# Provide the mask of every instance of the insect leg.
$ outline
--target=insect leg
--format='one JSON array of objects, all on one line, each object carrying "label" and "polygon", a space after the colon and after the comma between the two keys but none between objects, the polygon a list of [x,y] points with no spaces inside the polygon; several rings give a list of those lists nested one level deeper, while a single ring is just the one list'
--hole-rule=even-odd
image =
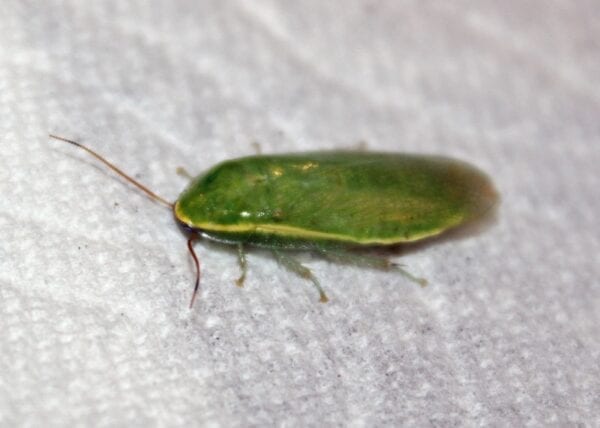
[{"label": "insect leg", "polygon": [[285,268],[303,278],[308,279],[312,282],[318,291],[320,296],[320,302],[325,303],[329,300],[316,277],[312,273],[309,268],[306,267],[300,263],[296,260],[284,254],[280,251],[272,250],[272,252],[279,263],[285,267]]},{"label": "insect leg", "polygon": [[189,179],[190,181],[194,179],[194,177],[183,167],[177,167],[176,169],[176,173],[182,177]]},{"label": "insect leg", "polygon": [[238,243],[237,248],[238,258],[239,266],[240,264],[241,273],[240,277],[235,281],[237,286],[243,287],[247,271],[247,264],[246,255],[244,251],[243,243]]},{"label": "insect leg", "polygon": [[262,149],[260,143],[257,141],[252,141],[251,144],[254,150],[256,155],[261,155],[262,153]]},{"label": "insect leg", "polygon": [[402,265],[395,263],[385,258],[378,257],[362,254],[358,254],[339,248],[332,249],[326,248],[318,248],[317,251],[330,260],[337,262],[367,267],[384,270],[392,270],[400,273],[407,278],[423,287],[427,285],[427,281],[422,278],[416,277],[401,267]]}]

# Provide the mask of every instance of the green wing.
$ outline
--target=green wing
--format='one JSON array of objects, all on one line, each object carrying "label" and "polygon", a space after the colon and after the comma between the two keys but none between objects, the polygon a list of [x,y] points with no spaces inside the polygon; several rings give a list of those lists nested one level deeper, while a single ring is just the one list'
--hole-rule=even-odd
[{"label": "green wing", "polygon": [[496,199],[496,192],[486,175],[466,163],[441,157],[384,153],[340,152],[317,152],[289,155],[248,157],[223,163],[197,179],[181,196],[175,207],[176,217],[189,227],[228,234],[272,235],[292,239],[317,239],[362,244],[388,244],[415,240],[437,234],[481,214],[492,206]]}]

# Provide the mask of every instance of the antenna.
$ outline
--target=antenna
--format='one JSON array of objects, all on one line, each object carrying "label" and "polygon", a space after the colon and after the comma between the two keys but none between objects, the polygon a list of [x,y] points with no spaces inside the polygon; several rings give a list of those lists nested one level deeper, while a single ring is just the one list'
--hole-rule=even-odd
[{"label": "antenna", "polygon": [[161,197],[133,178],[114,165],[103,157],[91,149],[78,142],[62,137],[51,134],[49,134],[49,137],[64,142],[69,143],[87,152],[112,170],[126,180],[148,195],[153,200],[173,209],[174,204]]},{"label": "antenna", "polygon": [[199,289],[200,273],[200,264],[198,259],[193,248],[193,242],[199,237],[195,235],[189,238],[187,245],[190,253],[194,261],[196,268],[196,277],[195,284],[192,296],[190,303],[189,308],[192,309]]}]

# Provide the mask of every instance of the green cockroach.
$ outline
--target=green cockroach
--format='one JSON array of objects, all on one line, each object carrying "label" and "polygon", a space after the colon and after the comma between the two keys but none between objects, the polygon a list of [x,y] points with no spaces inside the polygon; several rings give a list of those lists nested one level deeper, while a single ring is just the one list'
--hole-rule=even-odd
[{"label": "green cockroach", "polygon": [[424,286],[425,280],[416,277],[386,259],[358,254],[349,250],[358,247],[386,246],[416,241],[431,237],[480,217],[494,205],[498,198],[496,190],[487,175],[470,164],[446,157],[411,154],[335,151],[250,156],[223,162],[194,179],[175,203],[168,202],[129,176],[95,152],[79,143],[59,136],[49,135],[55,139],[70,143],[86,151],[155,200],[171,208],[177,221],[188,237],[188,247],[196,266],[196,280],[190,304],[192,306],[198,292],[200,279],[200,265],[192,244],[201,238],[237,246],[241,275],[235,283],[243,285],[247,270],[245,246],[268,248],[280,263],[293,272],[312,281],[320,295],[320,301],[327,302],[327,296],[311,271],[287,254],[285,250],[314,250],[330,258],[386,269],[395,269],[410,279]]}]

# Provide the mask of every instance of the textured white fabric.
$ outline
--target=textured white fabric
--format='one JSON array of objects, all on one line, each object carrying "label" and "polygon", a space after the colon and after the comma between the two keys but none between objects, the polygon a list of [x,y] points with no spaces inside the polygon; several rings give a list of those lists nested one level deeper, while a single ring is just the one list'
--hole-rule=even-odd
[{"label": "textured white fabric", "polygon": [[[556,425],[600,425],[600,235],[598,226],[600,175],[600,25],[597,2],[581,0],[442,1],[150,2],[28,2],[4,0],[0,20],[0,426],[283,425]],[[365,141],[370,149],[440,153],[469,160],[490,173],[503,197],[495,219],[477,229],[411,248],[400,258],[412,273],[428,278],[430,286],[422,290],[397,275],[333,264],[311,256],[303,256],[328,291],[331,302],[323,306],[311,285],[278,267],[266,252],[250,252],[246,288],[233,286],[238,270],[234,250],[204,243],[196,245],[203,267],[202,294],[192,312],[187,308],[194,272],[184,242],[168,211],[145,198],[77,149],[48,139],[48,131],[84,141],[164,196],[174,200],[187,181],[174,173],[179,165],[197,174],[222,159],[253,153],[257,141],[265,153],[352,147]]]}]

